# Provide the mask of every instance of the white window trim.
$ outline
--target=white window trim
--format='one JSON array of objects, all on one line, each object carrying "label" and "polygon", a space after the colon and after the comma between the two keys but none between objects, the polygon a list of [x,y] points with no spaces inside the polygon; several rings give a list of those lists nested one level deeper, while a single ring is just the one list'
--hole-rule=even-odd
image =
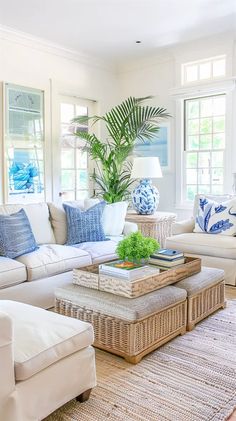
[{"label": "white window trim", "polygon": [[232,91],[235,89],[235,78],[224,80],[224,84],[222,81],[196,87],[183,88],[172,90],[172,95],[176,102],[176,121],[175,125],[176,141],[176,209],[192,209],[193,204],[185,201],[183,196],[184,188],[183,184],[184,178],[184,152],[183,154],[184,146],[184,100],[194,98],[194,97],[215,95],[220,94],[226,94],[226,133],[225,131],[226,138],[225,159],[224,168],[225,166],[224,181],[224,193],[231,193],[232,187],[232,175],[233,169],[232,160],[233,144],[232,146],[233,132],[232,121],[233,99]]},{"label": "white window trim", "polygon": [[[182,64],[182,75],[181,84],[184,86],[195,85],[195,86],[200,83],[208,82],[212,81],[221,80],[225,78],[226,70],[226,54],[222,55],[219,55],[199,60],[192,61],[188,62]],[[213,65],[214,61],[221,60],[225,59],[225,74],[220,76],[213,76]],[[196,81],[192,81],[188,82],[186,76],[186,70],[188,66],[192,66],[197,65],[198,78]],[[211,67],[211,75],[210,77],[201,79],[199,74],[200,66],[200,65],[205,63],[209,63]]]}]

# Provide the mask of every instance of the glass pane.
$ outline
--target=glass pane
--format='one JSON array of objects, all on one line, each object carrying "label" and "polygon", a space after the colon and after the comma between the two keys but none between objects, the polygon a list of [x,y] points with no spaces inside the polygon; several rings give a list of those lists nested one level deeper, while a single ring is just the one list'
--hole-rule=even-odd
[{"label": "glass pane", "polygon": [[198,188],[198,193],[202,194],[206,194],[210,193],[210,185],[199,185]]},{"label": "glass pane", "polygon": [[200,149],[211,149],[212,145],[212,135],[201,135],[200,138]]},{"label": "glass pane", "polygon": [[87,199],[89,195],[88,192],[88,190],[78,190],[76,193],[76,200],[80,200]]},{"label": "glass pane", "polygon": [[213,63],[213,77],[225,76],[225,59],[220,59],[218,60],[214,60]]},{"label": "glass pane", "polygon": [[213,120],[213,130],[214,134],[216,132],[224,132],[225,130],[225,117],[223,116],[219,117],[214,117]]},{"label": "glass pane", "polygon": [[212,98],[205,98],[207,99],[202,99],[200,103],[201,115],[201,117],[207,117],[212,116],[213,109],[212,104]]},{"label": "glass pane", "polygon": [[75,200],[75,192],[73,191],[63,191],[63,201],[71,201]]},{"label": "glass pane", "polygon": [[221,152],[214,152],[216,151],[212,152],[212,167],[223,167],[224,165],[224,155],[223,151]]},{"label": "glass pane", "polygon": [[211,62],[208,62],[200,64],[200,70],[199,68],[200,74],[200,79],[206,79],[211,77]]},{"label": "glass pane", "polygon": [[72,104],[61,103],[61,122],[64,123],[70,123],[72,119],[73,119],[75,115],[74,114],[74,105]]},{"label": "glass pane", "polygon": [[223,95],[216,97],[213,98],[213,115],[224,115],[225,113],[225,96],[221,96]]},{"label": "glass pane", "polygon": [[[41,194],[44,190],[44,185],[43,174],[44,168],[43,161],[39,160],[38,153],[39,149],[35,147],[34,149],[28,148],[10,148],[8,157],[9,189],[9,195],[16,195],[21,193],[34,194]],[[40,155],[42,156],[42,150]]]},{"label": "glass pane", "polygon": [[74,189],[75,187],[75,171],[73,170],[62,170],[61,173],[61,189],[63,190],[67,190]]},{"label": "glass pane", "polygon": [[79,149],[76,150],[76,155],[77,167],[80,168],[87,168],[88,164],[88,159],[87,152],[85,152]]},{"label": "glass pane", "polygon": [[187,190],[187,200],[192,201],[194,200],[195,196],[197,193],[197,186],[193,185],[188,185],[186,186]]},{"label": "glass pane", "polygon": [[194,119],[192,120],[188,120],[188,134],[192,135],[200,133],[199,132],[199,121],[198,119]]},{"label": "glass pane", "polygon": [[61,133],[64,137],[64,135],[69,135],[74,134],[75,128],[76,127],[72,124],[61,124]]},{"label": "glass pane", "polygon": [[198,157],[198,167],[201,168],[209,168],[210,166],[210,152],[199,152]]},{"label": "glass pane", "polygon": [[198,183],[201,184],[210,184],[210,173],[208,168],[204,168],[206,169],[199,169],[198,172]]},{"label": "glass pane", "polygon": [[212,132],[212,119],[210,118],[202,118],[200,121],[200,133],[207,134]]},{"label": "glass pane", "polygon": [[6,118],[6,135],[7,139],[14,139],[14,141],[20,140],[35,141],[44,141],[43,114],[43,92],[37,90],[24,88],[19,86],[11,85],[6,84],[6,89],[7,111]]},{"label": "glass pane", "polygon": [[88,174],[86,170],[77,170],[77,185],[79,189],[87,189],[88,185]]},{"label": "glass pane", "polygon": [[198,66],[196,65],[190,65],[186,66],[186,81],[189,82],[197,81],[198,79]]},{"label": "glass pane", "polygon": [[214,134],[213,137],[213,148],[216,149],[224,149],[225,147],[225,134],[223,133],[217,133],[219,134]]},{"label": "glass pane", "polygon": [[186,179],[188,184],[197,184],[197,170],[195,169],[187,169],[186,172]]},{"label": "glass pane", "polygon": [[84,106],[78,106],[77,104],[76,109],[76,116],[87,116],[88,114],[88,108]]},{"label": "glass pane", "polygon": [[215,184],[223,184],[223,168],[216,168],[212,170],[212,182],[213,186]]},{"label": "glass pane", "polygon": [[67,168],[72,169],[74,168],[74,150],[73,148],[69,149],[69,148],[67,149],[62,149],[61,152],[61,167],[65,169]]},{"label": "glass pane", "polygon": [[217,184],[213,185],[212,186],[212,194],[219,195],[223,194],[223,185]]},{"label": "glass pane", "polygon": [[187,153],[186,158],[186,167],[189,168],[196,168],[197,166],[197,153]]},{"label": "glass pane", "polygon": [[199,136],[188,136],[187,141],[188,139],[188,144],[187,146],[189,150],[195,149],[199,149]]},{"label": "glass pane", "polygon": [[199,101],[187,101],[187,117],[190,118],[198,118],[199,116]]}]

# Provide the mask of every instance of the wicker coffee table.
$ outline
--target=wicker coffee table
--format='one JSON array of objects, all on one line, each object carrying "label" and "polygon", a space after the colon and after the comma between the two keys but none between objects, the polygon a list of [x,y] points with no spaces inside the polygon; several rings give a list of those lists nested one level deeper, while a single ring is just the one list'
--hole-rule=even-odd
[{"label": "wicker coffee table", "polygon": [[147,354],[154,350],[176,336],[186,332],[187,308],[186,291],[182,289],[170,286],[157,290],[136,298],[128,298],[101,291],[72,284],[65,287],[56,289],[56,298],[55,309],[58,313],[92,323],[94,328],[95,337],[94,346],[123,357],[129,362],[136,364]]}]

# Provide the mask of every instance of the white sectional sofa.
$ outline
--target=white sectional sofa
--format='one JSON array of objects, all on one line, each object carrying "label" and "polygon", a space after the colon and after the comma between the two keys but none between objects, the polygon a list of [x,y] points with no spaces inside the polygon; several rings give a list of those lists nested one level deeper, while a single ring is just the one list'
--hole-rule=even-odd
[{"label": "white sectional sofa", "polygon": [[[86,266],[91,264],[109,260],[116,257],[115,251],[117,243],[124,235],[137,230],[136,224],[124,222],[122,228],[120,224],[118,228],[124,231],[117,236],[106,234],[110,237],[110,241],[105,241],[82,243],[75,246],[68,246],[64,244],[66,240],[66,218],[64,210],[52,203],[36,203],[38,204],[16,205],[6,205],[0,206],[0,214],[11,214],[16,212],[23,208],[27,215],[31,225],[32,230],[39,248],[33,252],[21,256],[15,259],[0,257],[0,299],[18,301],[29,304],[48,309],[54,305],[54,288],[67,284],[72,281],[72,269],[78,267]],[[115,216],[116,212],[114,206],[114,217],[112,218],[110,226],[106,223],[106,228],[114,234]],[[74,203],[82,209],[84,209],[85,204],[82,200]],[[90,205],[96,203],[95,199]],[[112,208],[109,209],[111,214]]]}]

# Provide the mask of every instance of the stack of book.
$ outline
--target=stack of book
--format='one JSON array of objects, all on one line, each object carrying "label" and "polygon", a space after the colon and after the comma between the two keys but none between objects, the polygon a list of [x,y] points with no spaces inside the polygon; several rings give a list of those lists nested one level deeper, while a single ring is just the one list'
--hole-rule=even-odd
[{"label": "stack of book", "polygon": [[169,249],[162,249],[152,255],[151,256],[149,262],[150,264],[155,265],[162,269],[169,269],[174,267],[185,263],[185,260],[183,252],[177,250]]},{"label": "stack of book", "polygon": [[104,263],[99,265],[99,274],[104,275],[121,278],[128,280],[135,280],[147,276],[155,275],[159,272],[158,268],[153,268],[152,266],[148,265],[134,264],[136,263],[120,261],[112,261],[114,262]]}]

